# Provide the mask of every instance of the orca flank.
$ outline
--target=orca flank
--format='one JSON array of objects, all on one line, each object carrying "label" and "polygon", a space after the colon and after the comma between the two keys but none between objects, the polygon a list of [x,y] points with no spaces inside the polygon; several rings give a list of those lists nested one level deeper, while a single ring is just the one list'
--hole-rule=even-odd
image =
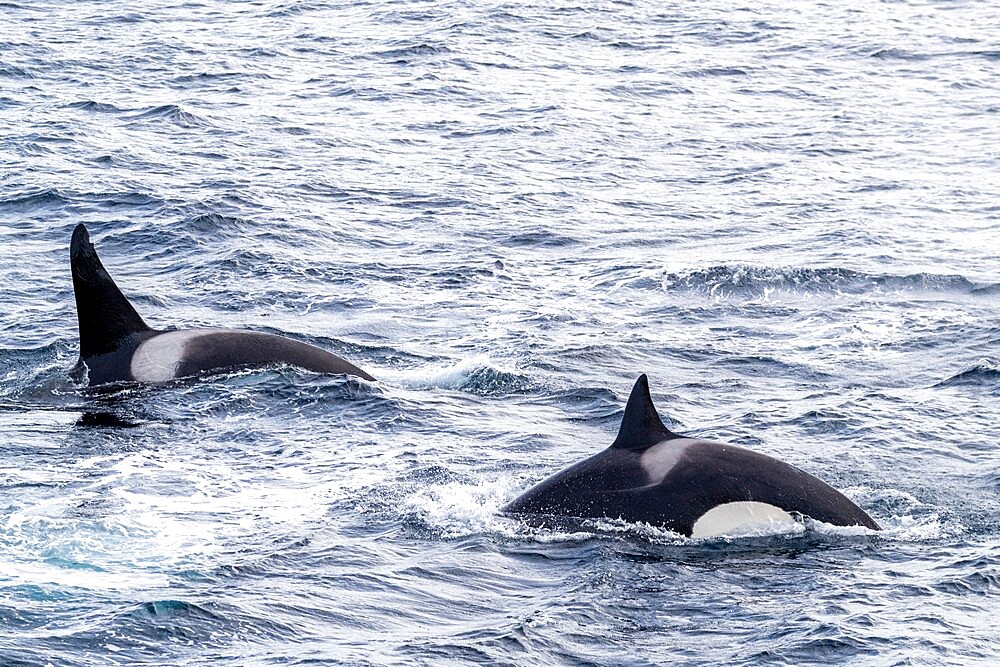
[{"label": "orca flank", "polygon": [[617,437],[610,447],[543,480],[501,509],[504,514],[519,516],[536,525],[551,523],[553,517],[620,519],[660,526],[687,536],[711,537],[793,520],[795,514],[838,526],[860,526],[877,531],[881,527],[862,509],[824,481],[778,459],[731,445],[686,437],[672,433],[663,424],[652,401],[646,376],[641,374],[633,387]]},{"label": "orca flank", "polygon": [[117,286],[103,265],[84,225],[80,223],[74,230],[70,248],[70,259],[79,326],[81,362],[88,368],[90,385],[125,381],[162,382],[200,373],[250,366],[257,367],[278,364],[286,364],[317,372],[353,375],[373,382],[373,377],[355,365],[325,350],[287,337],[258,332],[226,329],[158,330],[149,327]]}]

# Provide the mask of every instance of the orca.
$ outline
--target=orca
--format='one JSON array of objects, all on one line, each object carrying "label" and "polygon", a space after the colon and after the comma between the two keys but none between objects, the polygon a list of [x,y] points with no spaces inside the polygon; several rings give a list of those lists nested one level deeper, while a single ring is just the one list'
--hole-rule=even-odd
[{"label": "orca", "polygon": [[741,447],[674,434],[664,426],[652,401],[646,375],[640,375],[632,390],[617,437],[609,448],[538,483],[501,509],[503,514],[522,518],[531,525],[564,525],[566,516],[575,519],[608,518],[655,525],[689,537],[703,538],[745,534],[752,531],[795,522],[796,515],[838,526],[859,526],[878,531],[881,527],[862,509],[824,481],[780,460]]},{"label": "orca", "polygon": [[80,361],[86,366],[90,385],[135,381],[149,383],[160,383],[187,376],[245,366],[256,367],[278,364],[286,364],[317,372],[353,375],[373,382],[373,377],[355,365],[323,349],[285,337],[266,333],[227,329],[197,329],[157,330],[148,326],[120,290],[103,265],[84,225],[80,223],[74,230],[70,250],[70,260],[79,325],[80,345]]}]

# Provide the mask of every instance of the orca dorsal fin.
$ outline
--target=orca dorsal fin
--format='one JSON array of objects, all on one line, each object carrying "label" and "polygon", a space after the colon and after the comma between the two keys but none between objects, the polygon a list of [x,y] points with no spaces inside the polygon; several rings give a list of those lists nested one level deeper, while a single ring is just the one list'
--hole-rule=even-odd
[{"label": "orca dorsal fin", "polygon": [[103,266],[91,241],[87,229],[82,223],[75,228],[72,238],[70,252],[71,267],[79,324],[81,359],[114,351],[120,345],[120,341],[127,336],[151,330],[123,294]]},{"label": "orca dorsal fin", "polygon": [[645,449],[665,440],[680,437],[667,429],[662,422],[651,399],[647,376],[643,373],[636,381],[626,405],[625,411],[618,435],[610,448],[629,449]]}]

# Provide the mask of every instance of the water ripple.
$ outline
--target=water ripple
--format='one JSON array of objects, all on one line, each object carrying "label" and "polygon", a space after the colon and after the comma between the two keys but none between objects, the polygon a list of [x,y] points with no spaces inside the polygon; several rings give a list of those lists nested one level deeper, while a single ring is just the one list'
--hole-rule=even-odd
[{"label": "water ripple", "polygon": [[[1000,414],[996,175],[998,54],[987,29],[999,21],[991,4],[833,3],[540,3],[275,1],[246,6],[212,0],[149,4],[83,0],[73,3],[0,2],[0,428],[0,617],[3,661],[25,665],[188,664],[549,664],[992,663],[999,553],[995,415]],[[534,527],[500,515],[498,509],[533,483],[604,448],[614,439],[631,383],[648,372],[661,416],[676,430],[777,455],[835,485],[885,526],[879,533],[803,522],[786,532],[694,541],[650,526],[603,520]],[[378,384],[278,367],[204,375],[155,388],[128,384],[89,390],[78,356],[67,239],[78,222],[87,223],[109,271],[142,315],[154,326],[231,326],[282,334],[329,349],[371,370]]]}]

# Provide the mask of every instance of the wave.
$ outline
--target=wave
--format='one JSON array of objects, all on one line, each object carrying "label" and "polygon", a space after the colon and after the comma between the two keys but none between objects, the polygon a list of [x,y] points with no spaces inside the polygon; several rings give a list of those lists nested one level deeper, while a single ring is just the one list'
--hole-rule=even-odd
[{"label": "wave", "polygon": [[488,355],[482,354],[454,362],[444,367],[426,367],[401,371],[388,369],[380,373],[382,377],[412,389],[442,388],[458,390],[482,396],[499,396],[526,393],[533,385],[529,378],[514,371],[506,370],[496,367]]},{"label": "wave", "polygon": [[48,188],[31,192],[12,195],[0,198],[0,209],[7,209],[18,212],[27,212],[35,209],[68,203],[71,199],[59,190]]},{"label": "wave", "polygon": [[176,600],[159,600],[142,603],[129,614],[138,617],[200,617],[213,619],[218,618],[216,614],[197,604]]},{"label": "wave", "polygon": [[707,67],[709,68],[694,69],[683,72],[682,75],[687,77],[694,78],[724,76],[744,76],[749,73],[744,69],[732,67]]},{"label": "wave", "polygon": [[[0,366],[5,370],[0,382],[0,411],[10,410],[20,412],[35,407],[46,409],[56,406],[68,406],[79,402],[76,393],[80,386],[69,377],[71,369],[78,358],[77,342],[64,339],[30,348],[0,348]],[[11,405],[5,405],[4,401],[10,401]]]},{"label": "wave", "polygon": [[[473,130],[458,130],[451,132],[447,135],[448,138],[459,139],[487,136],[491,136],[513,134],[522,131],[520,128],[508,126],[496,126]],[[537,128],[529,128],[530,131]]]},{"label": "wave", "polygon": [[74,638],[78,641],[90,643],[104,640],[103,634],[119,635],[114,640],[120,651],[128,653],[148,651],[165,642],[190,642],[195,641],[208,646],[224,644],[221,638],[235,629],[242,619],[235,618],[238,610],[228,605],[213,604],[205,606],[177,599],[164,599],[145,602],[132,606],[126,606],[106,628],[95,631],[85,630],[76,634]]},{"label": "wave", "polygon": [[0,77],[23,78],[34,78],[32,74],[26,70],[18,66],[0,62]]},{"label": "wave", "polygon": [[198,237],[209,235],[226,238],[235,235],[242,236],[253,228],[253,223],[245,218],[212,212],[194,215],[183,220],[180,226],[186,231]]},{"label": "wave", "polygon": [[280,4],[266,13],[267,18],[273,18],[295,16],[319,10],[325,6],[323,3],[305,2],[298,1]]},{"label": "wave", "polygon": [[[102,208],[108,208],[122,206],[136,206],[143,207],[163,204],[163,200],[147,193],[132,191],[106,192],[79,192],[49,188],[0,197],[0,210],[7,209],[18,212],[26,212],[45,208],[60,207],[70,204],[95,204]],[[69,234],[65,235],[68,243]]]},{"label": "wave", "polygon": [[555,407],[565,411],[567,415],[566,419],[571,422],[619,425],[624,412],[624,400],[609,389],[601,387],[583,387],[560,390],[551,390],[533,400],[533,404]]},{"label": "wave", "polygon": [[185,111],[177,105],[173,104],[167,104],[149,108],[136,110],[138,112],[129,116],[130,120],[135,121],[156,121],[171,122],[183,127],[202,127],[210,125],[206,120],[192,113]]},{"label": "wave", "polygon": [[102,113],[122,113],[129,110],[118,107],[112,104],[100,102],[93,100],[84,100],[65,105],[65,108],[77,109]]},{"label": "wave", "polygon": [[425,43],[421,44],[374,52],[372,55],[382,58],[390,59],[394,59],[401,62],[407,62],[408,58],[416,57],[451,53],[451,49],[445,46],[436,46]]},{"label": "wave", "polygon": [[1000,363],[984,359],[970,367],[932,386],[935,387],[967,387],[965,386],[988,388],[994,393],[1000,393]]},{"label": "wave", "polygon": [[508,235],[504,240],[500,241],[501,244],[510,247],[556,248],[570,247],[579,245],[580,241],[573,237],[559,234],[545,230],[525,232]]},{"label": "wave", "polygon": [[883,60],[896,60],[918,62],[941,58],[951,58],[974,57],[983,58],[987,60],[1000,60],[1000,50],[947,51],[924,53],[918,53],[908,50],[897,48],[888,47],[879,48],[868,54],[868,57]]},{"label": "wave", "polygon": [[387,102],[393,99],[392,95],[384,91],[374,87],[368,86],[359,87],[355,86],[338,86],[330,89],[328,94],[332,97],[356,97],[362,100],[366,101]]},{"label": "wave", "polygon": [[980,289],[964,276],[920,273],[901,276],[886,274],[871,274],[844,268],[797,268],[760,267],[747,265],[721,265],[708,268],[679,273],[666,273],[661,282],[666,291],[685,291],[704,292],[717,297],[746,296],[766,296],[774,292],[849,294],[862,294],[874,292],[953,292],[972,294]]},{"label": "wave", "polygon": [[600,89],[617,97],[630,98],[655,98],[665,96],[694,94],[691,89],[676,84],[659,82],[644,82],[646,83],[629,84],[625,84],[607,87]]},{"label": "wave", "polygon": [[974,572],[947,577],[942,581],[935,582],[931,587],[936,590],[951,595],[994,596],[1000,592],[1000,573],[996,573],[996,569],[990,562],[985,562]]},{"label": "wave", "polygon": [[[171,81],[176,84],[185,84],[200,83],[223,80],[230,80],[247,76],[241,72],[225,71],[221,72],[202,72],[194,74],[187,74],[173,78]],[[253,76],[258,79],[272,78],[269,75],[256,72]]]},{"label": "wave", "polygon": [[915,52],[897,48],[887,47],[885,48],[880,48],[869,54],[868,57],[883,60],[924,61],[934,56],[932,54],[913,53]]},{"label": "wave", "polygon": [[970,293],[976,296],[991,296],[1000,295],[1000,283],[995,283],[981,286],[974,288]]},{"label": "wave", "polygon": [[113,104],[91,100],[83,100],[65,105],[65,108],[82,110],[90,112],[110,114],[127,114],[126,118],[132,121],[157,120],[172,122],[184,127],[203,127],[209,125],[206,120],[190,112],[184,110],[176,104],[169,104],[152,107],[130,108],[119,107]]}]

